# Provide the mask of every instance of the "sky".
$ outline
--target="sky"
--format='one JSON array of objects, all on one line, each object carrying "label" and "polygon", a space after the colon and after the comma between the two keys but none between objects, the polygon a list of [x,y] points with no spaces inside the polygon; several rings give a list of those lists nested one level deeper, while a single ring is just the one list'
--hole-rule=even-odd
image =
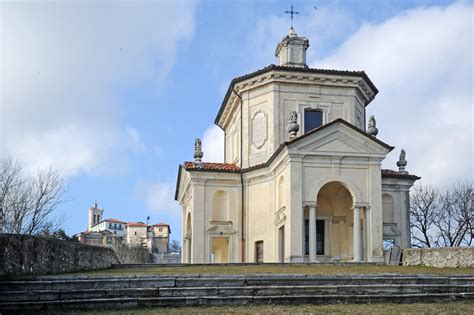
[{"label": "sky", "polygon": [[[173,239],[181,240],[181,211],[174,198],[178,164],[192,159],[195,138],[203,138],[204,161],[223,161],[223,133],[213,123],[231,79],[277,62],[273,52],[277,44],[288,32],[291,19],[283,12],[289,9],[291,1],[88,1],[1,1],[0,9],[0,157],[12,156],[23,161],[29,171],[50,166],[60,171],[66,182],[68,202],[56,214],[65,218],[64,227],[69,235],[87,229],[87,209],[96,201],[104,210],[104,217],[143,222],[150,216],[150,223],[166,222],[171,225]],[[407,170],[422,177],[422,184],[443,187],[458,179],[473,180],[473,60],[474,4],[470,1],[337,0],[333,1],[293,1],[295,9],[301,13],[293,20],[296,32],[310,41],[307,58],[310,67],[326,69],[365,70],[380,92],[367,108],[367,115],[376,115],[379,139],[396,147],[383,163],[383,167],[394,169],[401,148],[406,150]]]}]

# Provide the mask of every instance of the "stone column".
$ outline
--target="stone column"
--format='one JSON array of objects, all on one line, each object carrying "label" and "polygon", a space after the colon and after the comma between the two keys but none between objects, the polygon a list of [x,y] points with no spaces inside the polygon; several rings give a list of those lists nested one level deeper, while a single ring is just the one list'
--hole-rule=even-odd
[{"label": "stone column", "polygon": [[316,205],[310,205],[309,208],[309,258],[310,262],[316,262],[316,241],[317,243],[316,236]]},{"label": "stone column", "polygon": [[192,235],[188,234],[186,236],[185,242],[186,240],[186,263],[191,263],[191,236]]},{"label": "stone column", "polygon": [[366,261],[372,261],[372,239],[371,232],[372,234],[371,227],[371,207],[366,205],[365,210],[365,224],[364,228],[365,232],[365,239],[364,241],[365,251],[364,255],[366,256]]},{"label": "stone column", "polygon": [[360,224],[361,214],[361,208],[357,206],[353,208],[354,213],[353,232],[353,245],[354,257],[353,261],[356,262],[360,262],[362,259],[362,253],[361,249],[362,245],[361,228],[361,222]]}]

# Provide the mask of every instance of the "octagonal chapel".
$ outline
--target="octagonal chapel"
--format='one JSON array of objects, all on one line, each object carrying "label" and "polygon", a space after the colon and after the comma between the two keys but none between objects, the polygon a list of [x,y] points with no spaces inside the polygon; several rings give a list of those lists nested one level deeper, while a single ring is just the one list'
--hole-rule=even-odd
[{"label": "octagonal chapel", "polygon": [[381,162],[395,148],[377,138],[375,118],[366,118],[366,108],[377,95],[378,90],[365,72],[316,69],[306,66],[306,53],[309,43],[307,38],[298,36],[293,27],[277,46],[275,53],[279,63],[232,80],[214,122],[225,132],[224,163],[202,163],[201,141],[196,138],[193,162],[184,162],[179,168],[175,198],[182,205],[183,263],[299,262],[361,261],[383,262],[383,243],[387,242],[402,248],[410,247],[409,190],[419,177],[406,172],[405,151],[401,152],[397,171],[381,169]]}]

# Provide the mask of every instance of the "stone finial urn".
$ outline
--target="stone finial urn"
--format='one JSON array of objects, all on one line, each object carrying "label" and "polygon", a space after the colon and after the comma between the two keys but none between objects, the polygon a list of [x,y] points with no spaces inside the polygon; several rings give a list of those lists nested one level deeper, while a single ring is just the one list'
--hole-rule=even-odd
[{"label": "stone finial urn", "polygon": [[375,137],[376,137],[378,133],[378,129],[376,127],[376,121],[373,115],[371,115],[369,119],[367,133],[372,136]]},{"label": "stone finial urn", "polygon": [[404,149],[402,149],[399,157],[399,161],[396,163],[399,169],[400,174],[401,173],[408,174],[408,173],[405,169],[407,162],[405,158],[406,157],[406,153]]},{"label": "stone finial urn", "polygon": [[198,137],[195,141],[193,158],[194,156],[195,163],[198,167],[202,167],[202,160],[203,156],[202,145],[201,141]]},{"label": "stone finial urn", "polygon": [[287,129],[289,133],[289,137],[290,139],[294,139],[296,137],[299,130],[299,124],[297,123],[297,119],[298,115],[296,111],[294,111],[290,113],[289,118],[289,122],[287,128]]}]

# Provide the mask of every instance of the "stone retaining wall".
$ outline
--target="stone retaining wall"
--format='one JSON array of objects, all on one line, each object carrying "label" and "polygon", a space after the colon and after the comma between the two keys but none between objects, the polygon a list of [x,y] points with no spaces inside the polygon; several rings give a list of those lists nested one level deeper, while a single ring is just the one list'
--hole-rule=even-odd
[{"label": "stone retaining wall", "polygon": [[454,247],[452,248],[447,247],[443,248],[425,248],[421,249],[417,248],[403,249],[403,265],[406,266],[420,265],[432,267],[474,267],[474,247]]},{"label": "stone retaining wall", "polygon": [[109,268],[113,264],[118,264],[120,263],[116,256],[114,251],[110,248],[88,245],[70,241],[65,241],[44,237],[27,235],[9,234],[0,234],[0,276],[11,275],[30,275],[73,272],[98,269]]}]

